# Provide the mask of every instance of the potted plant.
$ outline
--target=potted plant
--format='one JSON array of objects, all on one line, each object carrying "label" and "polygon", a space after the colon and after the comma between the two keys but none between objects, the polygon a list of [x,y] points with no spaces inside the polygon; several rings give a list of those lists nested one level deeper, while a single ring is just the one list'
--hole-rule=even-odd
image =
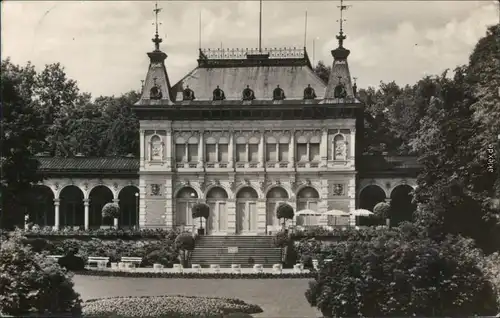
[{"label": "potted plant", "polygon": [[206,229],[207,220],[209,216],[210,210],[209,206],[207,204],[203,203],[196,203],[192,208],[192,215],[193,219],[195,218],[199,218],[200,220],[200,226],[197,233],[200,235],[204,235],[205,234],[205,230],[203,227],[202,222],[202,218],[206,219],[205,220],[205,227]]},{"label": "potted plant", "polygon": [[179,260],[183,267],[188,267],[191,254],[195,247],[195,241],[191,234],[186,233],[182,233],[177,236],[175,240],[175,247],[176,249],[179,253],[178,258],[179,256]]},{"label": "potted plant", "polygon": [[283,221],[283,231],[288,232],[285,226],[286,224],[286,220],[292,220],[294,216],[294,211],[293,209],[290,205],[285,203],[280,203],[282,204],[279,204],[276,210],[276,215],[278,219],[282,219]]},{"label": "potted plant", "polygon": [[115,228],[118,228],[118,218],[120,214],[120,208],[118,204],[110,202],[110,203],[105,204],[102,209],[102,215],[103,219],[106,218],[111,218],[114,220],[114,224]]},{"label": "potted plant", "polygon": [[376,204],[373,211],[377,217],[381,219],[385,219],[386,223],[386,226],[389,227],[390,225],[390,217],[389,219],[390,211],[390,204],[385,202],[378,202],[380,203]]}]

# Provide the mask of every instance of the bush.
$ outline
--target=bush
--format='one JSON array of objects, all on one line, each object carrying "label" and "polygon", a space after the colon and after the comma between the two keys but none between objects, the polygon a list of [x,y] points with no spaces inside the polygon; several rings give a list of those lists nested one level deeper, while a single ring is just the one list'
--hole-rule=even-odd
[{"label": "bush", "polygon": [[390,214],[390,208],[391,208],[389,204],[385,202],[380,202],[376,204],[373,211],[376,216],[381,219],[385,219],[389,218]]},{"label": "bush", "polygon": [[194,218],[203,218],[208,219],[210,213],[210,209],[208,205],[204,203],[198,203],[194,205],[193,206],[191,210],[193,219]]},{"label": "bush", "polygon": [[81,271],[85,269],[85,262],[82,257],[75,256],[78,251],[77,249],[73,249],[75,250],[70,250],[66,255],[58,259],[58,264],[69,271]]},{"label": "bush", "polygon": [[422,231],[407,225],[397,229],[378,232],[378,236],[374,236],[368,240],[349,240],[332,245],[327,249],[328,257],[334,261],[330,263],[320,263],[320,273],[310,285],[306,297],[311,306],[315,306],[326,316],[456,316],[491,315],[496,313],[497,305],[492,285],[478,267],[476,261],[479,253],[468,240],[451,238],[439,243],[421,236]]},{"label": "bush", "polygon": [[2,243],[0,251],[0,313],[17,316],[26,316],[34,313],[45,316],[68,314],[75,316],[81,315],[81,300],[78,294],[74,291],[71,276],[54,261],[46,258],[41,254],[33,252],[29,246],[24,245],[22,236],[18,233],[14,233],[8,240]]},{"label": "bush", "polygon": [[183,233],[183,234],[178,235],[176,239],[175,240],[175,245],[176,249],[181,250],[191,251],[194,250],[195,246],[195,241],[191,234],[187,233]]},{"label": "bush", "polygon": [[483,271],[490,281],[496,291],[497,295],[497,300],[500,307],[500,253],[496,251],[496,253],[486,256],[480,264]]},{"label": "bush", "polygon": [[279,204],[276,210],[276,215],[278,219],[283,219],[283,225],[285,225],[285,220],[290,220],[294,218],[294,212],[293,207],[292,207],[288,204],[284,203],[280,203],[282,204]]},{"label": "bush", "polygon": [[223,318],[225,314],[236,313],[261,313],[262,309],[258,306],[249,304],[237,299],[206,297],[172,296],[145,296],[141,297],[124,297],[106,298],[86,301],[83,310],[84,316],[101,317],[125,317],[129,318],[140,317],[180,317],[193,318],[197,317],[218,318]]},{"label": "bush", "polygon": [[172,267],[173,263],[178,263],[177,258],[177,254],[172,251],[173,250],[167,249],[159,249],[151,252],[146,255],[143,259],[141,263],[141,267],[150,267],[156,264],[161,264],[167,267]]},{"label": "bush", "polygon": [[283,231],[279,231],[273,238],[274,244],[276,247],[283,248],[289,246],[292,242],[292,241],[289,235]]},{"label": "bush", "polygon": [[106,204],[105,204],[102,209],[102,217],[105,218],[112,218],[110,219],[118,218],[120,215],[120,208],[118,204],[116,203],[111,202]]}]

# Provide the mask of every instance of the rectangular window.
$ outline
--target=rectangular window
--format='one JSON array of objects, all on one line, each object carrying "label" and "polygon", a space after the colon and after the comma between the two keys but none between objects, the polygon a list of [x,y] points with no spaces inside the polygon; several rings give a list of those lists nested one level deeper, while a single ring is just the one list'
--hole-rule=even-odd
[{"label": "rectangular window", "polygon": [[268,143],[270,144],[266,144],[266,161],[271,162],[275,162],[277,161],[276,144],[274,144]]},{"label": "rectangular window", "polygon": [[229,161],[228,152],[228,144],[219,144],[218,147],[219,158],[219,162],[227,162]]},{"label": "rectangular window", "polygon": [[205,154],[206,152],[205,158],[206,162],[207,162],[211,163],[216,162],[216,145],[214,144],[206,144],[205,147]]},{"label": "rectangular window", "polygon": [[299,161],[308,161],[307,152],[307,144],[305,143],[298,143],[297,146],[297,153],[296,160]]},{"label": "rectangular window", "polygon": [[237,144],[236,147],[236,162],[247,162],[248,160],[247,156],[246,155],[246,145],[244,144]]},{"label": "rectangular window", "polygon": [[309,161],[320,161],[320,144],[318,143],[313,143],[309,144]]},{"label": "rectangular window", "polygon": [[176,162],[185,162],[187,161],[186,154],[186,145],[184,144],[176,144],[175,148],[175,152]]},{"label": "rectangular window", "polygon": [[278,161],[283,162],[288,162],[289,160],[289,145],[287,144],[282,144],[279,144],[279,156]]},{"label": "rectangular window", "polygon": [[258,144],[249,144],[248,147],[249,152],[249,156],[250,162],[259,162],[258,149]]},{"label": "rectangular window", "polygon": [[196,144],[189,144],[188,147],[188,161],[191,162],[198,162],[198,145]]}]

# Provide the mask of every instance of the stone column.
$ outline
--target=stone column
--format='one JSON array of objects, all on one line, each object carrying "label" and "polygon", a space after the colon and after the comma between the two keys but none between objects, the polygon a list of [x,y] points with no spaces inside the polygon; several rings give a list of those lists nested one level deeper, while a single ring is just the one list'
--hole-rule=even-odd
[{"label": "stone column", "polygon": [[84,229],[87,230],[89,229],[89,199],[84,199]]},{"label": "stone column", "polygon": [[165,144],[166,152],[166,160],[167,168],[171,168],[172,162],[172,132],[169,128],[166,132],[166,140]]},{"label": "stone column", "polygon": [[259,167],[262,168],[265,166],[265,160],[264,155],[265,157],[264,146],[264,132],[263,129],[260,133],[259,151]]},{"label": "stone column", "polygon": [[289,168],[293,168],[295,163],[295,133],[292,129],[291,133],[289,151]]},{"label": "stone column", "polygon": [[146,197],[147,185],[144,176],[140,175],[139,184],[139,227],[144,227],[146,223]]},{"label": "stone column", "polygon": [[355,157],[355,142],[356,130],[354,127],[350,132],[350,155],[349,157],[354,159]]},{"label": "stone column", "polygon": [[173,197],[173,182],[171,178],[167,178],[165,182],[165,194],[166,198],[165,203],[165,224],[167,228],[172,229],[175,225],[175,214],[173,204],[174,206]]},{"label": "stone column", "polygon": [[55,219],[54,230],[59,230],[60,226],[60,200],[58,199],[54,199],[54,209]]},{"label": "stone column", "polygon": [[[114,228],[118,228],[120,219],[121,217],[121,215],[119,215],[118,218],[114,218],[113,221],[114,223],[112,224],[116,227]],[[119,207],[119,200],[118,198],[114,198],[113,201],[113,203],[117,204]]]},{"label": "stone column", "polygon": [[201,130],[199,134],[198,153],[198,164],[199,168],[202,168],[204,165],[205,158],[204,157],[204,132],[202,131]]},{"label": "stone column", "polygon": [[234,166],[234,131],[230,131],[229,133],[229,137],[228,154],[228,162],[229,160],[228,166],[229,168],[233,168]]},{"label": "stone column", "polygon": [[232,235],[232,234],[236,234],[236,200],[234,199],[228,199],[227,202],[227,234]]},{"label": "stone column", "polygon": [[257,204],[257,234],[265,235],[266,231],[266,199],[258,199]]},{"label": "stone column", "polygon": [[320,146],[320,152],[321,164],[322,166],[326,166],[327,165],[328,153],[328,130],[329,129],[325,128],[322,130],[322,134]]},{"label": "stone column", "polygon": [[144,168],[145,154],[145,132],[142,128],[140,131],[140,168]]}]

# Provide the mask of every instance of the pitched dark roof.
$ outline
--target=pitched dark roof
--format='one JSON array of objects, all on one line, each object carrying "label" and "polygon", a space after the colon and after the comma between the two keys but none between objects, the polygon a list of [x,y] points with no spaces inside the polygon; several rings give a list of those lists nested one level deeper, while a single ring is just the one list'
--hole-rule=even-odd
[{"label": "pitched dark roof", "polygon": [[310,84],[314,89],[318,99],[323,97],[326,85],[313,71],[305,49],[287,48],[289,49],[265,49],[263,53],[253,50],[236,50],[232,49],[214,50],[200,50],[199,66],[172,87],[176,102],[182,101],[182,91],[188,87],[195,93],[195,101],[212,101],[213,93],[217,86],[224,91],[225,96],[228,101],[241,101],[242,93],[247,86],[254,91],[256,100],[273,100],[273,90],[279,85],[283,90],[287,100],[303,100],[304,89]]},{"label": "pitched dark roof", "polygon": [[38,157],[40,164],[39,171],[44,172],[97,172],[101,171],[118,172],[127,172],[134,173],[139,171],[139,159],[135,158],[105,157],[99,157],[95,158],[85,157],[61,158],[55,157]]}]

